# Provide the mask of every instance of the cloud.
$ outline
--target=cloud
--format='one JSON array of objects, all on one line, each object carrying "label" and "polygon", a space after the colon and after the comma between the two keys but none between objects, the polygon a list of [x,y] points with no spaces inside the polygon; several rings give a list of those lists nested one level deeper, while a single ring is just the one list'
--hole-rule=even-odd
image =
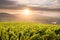
[{"label": "cloud", "polygon": [[29,4],[27,5],[31,4],[30,5],[34,6],[34,5],[42,7],[51,8],[55,9],[60,8],[60,0],[41,0],[43,1],[39,0],[30,0]]},{"label": "cloud", "polygon": [[29,3],[29,0],[9,0],[12,1],[16,1],[18,5],[19,4],[25,4]]},{"label": "cloud", "polygon": [[[60,0],[41,0],[43,1],[39,0],[0,0],[0,8],[10,8],[19,7],[21,7],[17,5],[21,4],[19,5],[24,4],[25,4],[35,7],[44,7],[52,9],[59,9],[60,7]],[[16,5],[16,3],[17,3],[17,4]]]},{"label": "cloud", "polygon": [[0,0],[0,8],[5,8],[16,7],[16,3],[14,1],[4,0]]}]

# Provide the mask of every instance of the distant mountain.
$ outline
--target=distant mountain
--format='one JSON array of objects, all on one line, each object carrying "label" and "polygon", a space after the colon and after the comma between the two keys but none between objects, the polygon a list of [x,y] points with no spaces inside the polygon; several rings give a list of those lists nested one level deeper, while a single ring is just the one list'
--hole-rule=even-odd
[{"label": "distant mountain", "polygon": [[55,23],[60,24],[60,17],[57,17],[47,16],[35,14],[32,15],[34,16],[21,16],[20,14],[16,14],[16,16],[18,16],[19,21],[24,21],[25,23],[25,21],[29,22],[33,22],[42,23],[52,24],[52,22],[57,22]]},{"label": "distant mountain", "polygon": [[0,14],[0,22],[8,21],[12,21],[16,20],[17,17],[11,14],[6,13],[2,12]]},{"label": "distant mountain", "polygon": [[34,22],[43,23],[52,24],[52,22],[57,22],[55,23],[60,24],[60,18],[52,17],[47,16],[39,15],[28,16],[24,16],[20,14],[10,14],[2,12],[1,14],[0,12],[0,22],[11,22],[9,21],[16,22],[22,21],[25,22]]},{"label": "distant mountain", "polygon": [[42,15],[33,15],[36,17],[33,17],[35,22],[42,23],[52,24],[52,22],[57,22],[55,23],[60,24],[60,16],[59,18],[55,17],[46,16]]}]

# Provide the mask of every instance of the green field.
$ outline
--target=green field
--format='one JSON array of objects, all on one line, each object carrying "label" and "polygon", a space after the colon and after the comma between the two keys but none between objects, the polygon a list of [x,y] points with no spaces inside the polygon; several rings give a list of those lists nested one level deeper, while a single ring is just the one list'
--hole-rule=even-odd
[{"label": "green field", "polygon": [[10,22],[12,23],[2,22],[0,24],[0,40],[60,40],[60,25],[58,25],[46,24],[32,23],[28,23],[22,22],[18,23]]}]

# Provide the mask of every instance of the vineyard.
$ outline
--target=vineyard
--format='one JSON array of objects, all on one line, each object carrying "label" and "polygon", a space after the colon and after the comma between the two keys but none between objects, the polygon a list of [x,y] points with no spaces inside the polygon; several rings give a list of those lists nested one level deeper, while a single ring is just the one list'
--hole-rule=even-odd
[{"label": "vineyard", "polygon": [[1,22],[0,25],[0,40],[60,40],[60,25],[58,25],[46,24],[32,23],[26,23],[22,22],[18,23],[15,23],[11,22],[13,23]]}]

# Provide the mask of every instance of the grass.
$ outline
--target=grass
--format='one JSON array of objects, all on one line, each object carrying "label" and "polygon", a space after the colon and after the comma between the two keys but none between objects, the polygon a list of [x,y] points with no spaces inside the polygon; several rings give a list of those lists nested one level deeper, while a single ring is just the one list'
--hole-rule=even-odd
[{"label": "grass", "polygon": [[25,23],[27,22],[9,22],[11,23],[5,22],[0,22],[0,40],[60,40],[60,25],[58,25],[46,24],[32,23],[27,23],[29,22]]}]

